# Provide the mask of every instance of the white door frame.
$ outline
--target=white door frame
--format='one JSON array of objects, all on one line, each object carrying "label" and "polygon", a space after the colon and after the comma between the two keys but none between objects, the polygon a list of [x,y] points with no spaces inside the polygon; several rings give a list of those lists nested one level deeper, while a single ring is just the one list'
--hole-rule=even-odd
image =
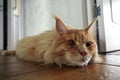
[{"label": "white door frame", "polygon": [[106,52],[106,46],[105,33],[104,24],[104,20],[103,9],[103,5],[102,0],[96,0],[97,2],[97,6],[100,6],[101,12],[100,10],[101,14],[101,15],[98,20],[98,27],[99,41],[99,48],[101,49],[99,49],[101,53],[104,52]]},{"label": "white door frame", "polygon": [[22,7],[22,4],[23,0],[8,0],[8,45],[7,49],[11,50],[9,49],[15,49],[16,45],[16,44],[18,41],[19,40],[23,37],[24,32],[23,29],[24,31],[23,27],[23,23],[24,25],[23,21],[24,23],[23,19],[24,21],[23,16],[23,11],[21,7]]},{"label": "white door frame", "polygon": [[[95,38],[97,42],[97,37],[98,37],[100,38],[98,38],[99,40],[98,39],[99,46],[98,44],[99,48],[98,46],[99,50],[100,53],[106,51],[105,38],[104,29],[103,18],[103,14],[102,16],[103,12],[101,9],[101,15],[98,19],[98,26],[97,25],[94,25],[94,29],[93,32],[94,30],[93,35]],[[87,16],[88,24],[90,24],[92,22],[94,13],[93,12],[94,4],[94,0],[87,0],[87,14],[88,18]],[[101,6],[102,9],[102,1],[100,0],[96,0],[97,2],[97,6]],[[96,27],[98,27],[98,31],[98,32],[97,31],[96,29],[97,29]],[[97,32],[98,33],[98,36],[97,36]]]},{"label": "white door frame", "polygon": [[[97,4],[97,6],[100,6],[101,10],[101,15],[98,19],[98,26],[97,26],[93,28],[97,29],[95,28],[98,27],[98,33],[99,37],[98,35],[99,39],[98,37],[99,41],[98,39],[99,46],[98,44],[99,48],[98,46],[99,49],[99,52],[105,52],[106,51],[106,47],[105,36],[104,26],[103,15],[103,7],[102,0],[96,0]],[[87,10],[88,20],[88,24],[90,24],[92,22],[93,18],[93,10],[94,4],[94,0],[87,0]],[[94,34],[96,34],[93,36],[96,36],[97,32],[96,31],[96,29]],[[97,39],[96,38],[96,40],[97,40]]]}]

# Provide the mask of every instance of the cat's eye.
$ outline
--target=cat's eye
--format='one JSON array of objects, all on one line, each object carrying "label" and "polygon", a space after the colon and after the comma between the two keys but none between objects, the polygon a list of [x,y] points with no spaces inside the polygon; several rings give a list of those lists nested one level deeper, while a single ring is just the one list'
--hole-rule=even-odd
[{"label": "cat's eye", "polygon": [[76,45],[75,41],[71,39],[69,41],[68,39],[68,44],[73,47]]},{"label": "cat's eye", "polygon": [[90,47],[92,45],[92,41],[91,43],[90,41],[86,43],[86,47]]}]

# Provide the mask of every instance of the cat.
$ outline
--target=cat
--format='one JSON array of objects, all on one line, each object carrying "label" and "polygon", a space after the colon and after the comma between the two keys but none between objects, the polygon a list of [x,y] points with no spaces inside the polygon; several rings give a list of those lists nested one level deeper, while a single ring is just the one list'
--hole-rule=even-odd
[{"label": "cat", "polygon": [[[16,49],[15,54],[20,58],[28,61],[43,62],[48,64],[52,64],[55,63],[61,67],[62,65],[73,66],[87,66],[89,62],[101,62],[102,60],[98,53],[97,45],[93,37],[90,33],[91,28],[94,22],[96,22],[97,19],[93,20],[93,22],[85,29],[74,29],[69,27],[64,24],[62,20],[58,17],[55,17],[56,25],[56,29],[50,30],[49,30],[38,35],[27,37],[26,37],[19,41],[16,47]],[[9,50],[8,53],[10,52]],[[14,52],[13,50],[12,53]],[[4,52],[5,54],[5,51]],[[6,52],[7,54],[7,51]]]}]

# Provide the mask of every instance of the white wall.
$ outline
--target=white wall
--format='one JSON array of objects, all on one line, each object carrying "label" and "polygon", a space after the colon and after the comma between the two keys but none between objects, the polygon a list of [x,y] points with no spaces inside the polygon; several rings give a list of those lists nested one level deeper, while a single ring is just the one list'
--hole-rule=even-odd
[{"label": "white wall", "polygon": [[55,26],[54,20],[53,17],[54,14],[60,16],[63,21],[68,25],[78,28],[82,28],[87,26],[87,13],[84,12],[86,12],[85,5],[85,0],[25,0],[25,11],[24,9],[25,13],[25,36],[34,35],[44,31],[50,29],[54,26]]},{"label": "white wall", "polygon": [[[80,29],[85,27],[88,25],[88,15],[90,17],[92,16],[87,14],[88,10],[91,9],[90,7],[87,7],[86,3],[87,5],[91,1],[87,1],[87,3],[86,2],[86,0],[17,0],[19,5],[18,10],[18,16],[15,16],[14,12],[15,6],[15,0],[8,0],[8,49],[15,49],[16,44],[18,40],[19,40],[23,37],[28,36],[35,35],[50,29],[54,27],[55,26],[55,22],[53,16],[54,15],[58,15],[64,22],[64,23],[68,25],[76,28],[80,28]],[[89,24],[90,22],[90,20],[89,19]],[[90,8],[88,9],[86,8]]]}]

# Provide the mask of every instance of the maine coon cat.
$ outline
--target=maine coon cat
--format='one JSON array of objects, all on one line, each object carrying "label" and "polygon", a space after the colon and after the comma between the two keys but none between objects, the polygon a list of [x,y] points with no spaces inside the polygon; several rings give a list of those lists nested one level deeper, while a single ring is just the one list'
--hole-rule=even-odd
[{"label": "maine coon cat", "polygon": [[87,64],[91,61],[96,62],[100,62],[101,60],[98,54],[97,45],[91,34],[89,33],[91,29],[92,25],[96,20],[96,19],[85,29],[77,30],[79,29],[73,29],[68,27],[64,24],[60,18],[56,17],[55,16],[56,25],[56,29],[50,30],[45,32],[38,35],[27,37],[19,41],[16,47],[16,54],[19,58],[30,61],[40,62],[49,63],[47,64],[55,63],[60,66],[62,65],[75,66],[82,66],[89,65]]}]

